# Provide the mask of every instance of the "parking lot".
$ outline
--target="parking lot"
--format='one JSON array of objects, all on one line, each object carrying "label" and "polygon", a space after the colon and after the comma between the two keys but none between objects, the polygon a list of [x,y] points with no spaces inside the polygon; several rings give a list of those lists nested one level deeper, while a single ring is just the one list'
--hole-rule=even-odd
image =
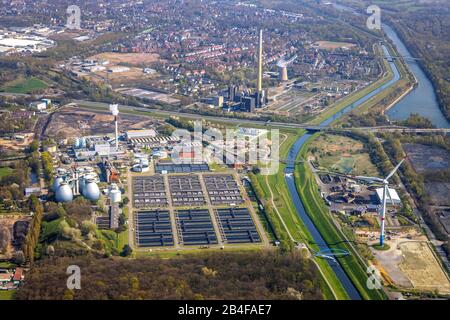
[{"label": "parking lot", "polygon": [[243,202],[243,199],[238,185],[233,176],[228,174],[223,175],[203,175],[203,177],[210,200],[212,205],[238,205]]},{"label": "parking lot", "polygon": [[169,185],[173,206],[200,206],[205,204],[205,198],[202,190],[200,181],[198,175],[180,175],[176,176],[169,176]]},{"label": "parking lot", "polygon": [[209,211],[205,209],[197,209],[195,210],[182,210],[176,211],[177,228],[180,239],[180,244],[189,245],[204,245],[217,244],[218,242],[214,229]]},{"label": "parking lot", "polygon": [[134,207],[140,209],[144,208],[157,207],[163,207],[168,205],[168,200],[165,192],[164,181],[163,176],[147,176],[143,177],[133,177],[133,195]]},{"label": "parking lot", "polygon": [[139,211],[135,213],[136,237],[136,243],[138,247],[174,246],[174,242],[171,225],[169,211],[165,210],[155,210],[153,211]]},{"label": "parking lot", "polygon": [[252,243],[261,242],[261,240],[254,223],[247,208],[229,208],[225,209],[216,209],[215,212],[217,217],[219,221],[219,228],[221,231],[223,237],[227,243]]}]

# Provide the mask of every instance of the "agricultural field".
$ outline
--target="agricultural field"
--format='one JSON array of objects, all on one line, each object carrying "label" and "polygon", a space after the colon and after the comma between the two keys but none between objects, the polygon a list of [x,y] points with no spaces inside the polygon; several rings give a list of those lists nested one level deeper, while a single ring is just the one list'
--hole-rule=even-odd
[{"label": "agricultural field", "polygon": [[2,91],[10,93],[27,94],[46,89],[49,86],[45,82],[37,78],[34,77],[26,79],[20,78],[12,82],[7,83],[7,84],[0,88],[0,91]]},{"label": "agricultural field", "polygon": [[347,174],[370,175],[377,176],[378,172],[376,167],[371,161],[366,148],[362,142],[348,137],[338,135],[326,134],[321,135],[311,143],[309,157],[316,161],[320,167],[329,170]]}]

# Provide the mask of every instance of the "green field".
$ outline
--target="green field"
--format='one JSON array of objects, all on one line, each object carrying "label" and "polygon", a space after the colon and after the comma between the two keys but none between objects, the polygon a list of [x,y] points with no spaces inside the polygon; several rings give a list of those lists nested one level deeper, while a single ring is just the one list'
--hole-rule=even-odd
[{"label": "green field", "polygon": [[378,171],[371,161],[368,151],[361,141],[345,136],[330,134],[322,134],[312,141],[310,148],[311,153],[321,169],[348,174],[352,174],[374,176],[378,175]]},{"label": "green field", "polygon": [[16,290],[0,290],[0,301],[3,300],[13,300],[16,292]]},{"label": "green field", "polygon": [[0,167],[0,178],[1,178],[8,175],[12,172],[12,169],[8,167]]},{"label": "green field", "polygon": [[33,78],[23,79],[21,78],[9,83],[0,89],[2,90],[2,91],[10,93],[27,94],[37,91],[45,89],[48,87],[47,83],[37,78],[31,77]]}]

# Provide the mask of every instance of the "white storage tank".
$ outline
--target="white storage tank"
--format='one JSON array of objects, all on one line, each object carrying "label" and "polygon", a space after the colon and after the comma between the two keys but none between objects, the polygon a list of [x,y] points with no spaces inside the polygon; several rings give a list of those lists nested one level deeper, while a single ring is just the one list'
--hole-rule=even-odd
[{"label": "white storage tank", "polygon": [[54,178],[54,181],[52,187],[52,191],[55,192],[57,191],[63,181],[64,181],[62,177],[58,176]]},{"label": "white storage tank", "polygon": [[111,203],[117,203],[121,202],[121,191],[118,189],[112,189],[111,191],[110,189],[109,196],[111,200]]},{"label": "white storage tank", "polygon": [[92,201],[96,201],[99,199],[100,195],[100,191],[98,186],[95,182],[94,179],[86,179],[85,185],[83,189],[83,196],[87,199]]},{"label": "white storage tank", "polygon": [[58,189],[57,189],[55,193],[55,197],[57,202],[69,202],[73,200],[73,193],[71,187],[65,182],[61,182],[61,183]]}]

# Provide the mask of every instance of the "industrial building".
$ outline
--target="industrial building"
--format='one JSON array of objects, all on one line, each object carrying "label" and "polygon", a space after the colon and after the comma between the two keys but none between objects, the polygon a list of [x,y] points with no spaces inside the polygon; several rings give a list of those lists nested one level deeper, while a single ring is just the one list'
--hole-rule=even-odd
[{"label": "industrial building", "polygon": [[100,191],[97,184],[98,178],[91,167],[79,167],[75,170],[68,170],[61,168],[57,170],[52,187],[52,191],[54,192],[56,201],[59,202],[68,202],[72,201],[74,196],[82,194],[87,200],[96,201],[100,198]]},{"label": "industrial building", "polygon": [[99,229],[109,229],[114,230],[118,228],[119,226],[119,217],[121,212],[120,209],[119,205],[116,203],[109,207],[109,211],[107,216],[100,216],[96,217],[96,225],[97,225]]},{"label": "industrial building", "polygon": [[134,139],[139,139],[152,138],[156,137],[157,134],[155,130],[151,129],[144,129],[140,130],[132,130],[126,131],[125,135],[127,140],[127,141],[131,141]]},{"label": "industrial building", "polygon": [[[401,205],[401,200],[396,190],[391,188],[388,188],[387,200],[386,204],[389,205]],[[383,195],[383,188],[377,188],[376,191],[376,195],[379,202],[380,203],[382,203]]]},{"label": "industrial building", "polygon": [[134,148],[142,148],[149,149],[165,147],[169,146],[178,142],[179,140],[175,137],[137,137],[133,138],[127,139],[128,143]]}]

